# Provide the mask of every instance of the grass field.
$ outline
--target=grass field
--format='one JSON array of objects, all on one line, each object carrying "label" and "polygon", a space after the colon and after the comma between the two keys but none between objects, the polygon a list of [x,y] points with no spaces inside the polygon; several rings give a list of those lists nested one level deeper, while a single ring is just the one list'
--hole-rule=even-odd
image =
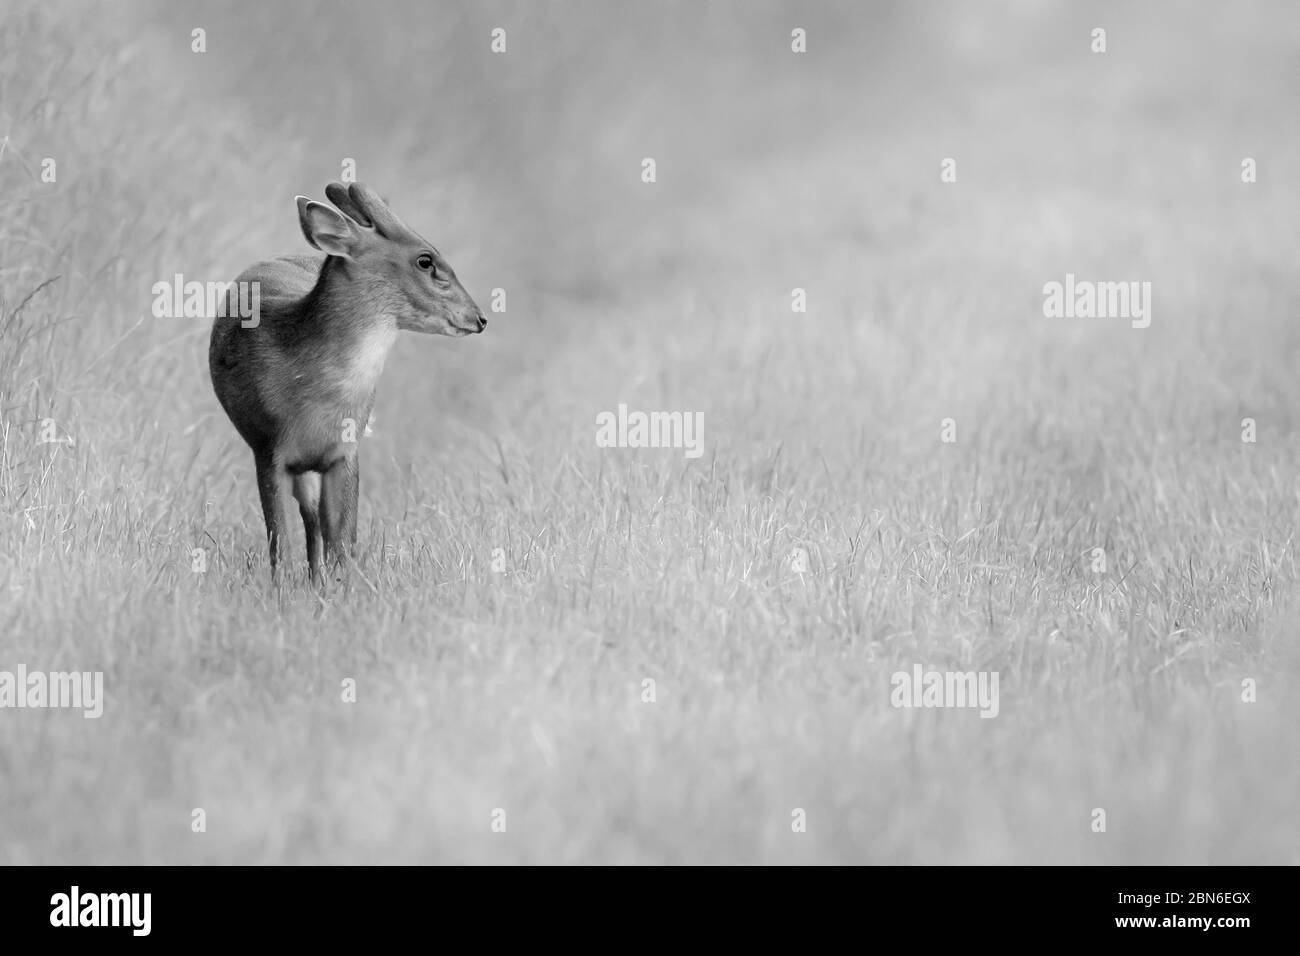
[{"label": "grass field", "polygon": [[[9,0],[0,23],[0,669],[104,671],[106,703],[98,721],[69,710],[0,710],[0,863],[1300,863],[1300,655],[1294,534],[1300,454],[1296,248],[1300,247],[1297,11],[1283,3],[1099,4],[821,4],[794,15],[778,5],[486,4],[425,16],[422,5],[127,3],[108,6]],[[503,287],[508,305],[483,336],[462,340],[404,337],[389,359],[362,459],[361,575],[313,592],[298,532],[289,586],[271,588],[250,455],[216,403],[206,372],[208,321],[152,317],[150,286],[173,275],[225,281],[257,258],[303,251],[292,196],[321,197],[345,158],[447,256],[481,306]],[[1000,673],[1000,715],[890,707],[890,674],[915,666]],[[1067,274],[1153,283],[1152,321],[1043,318],[1042,286]],[[705,454],[596,447],[595,417],[618,406],[703,413]],[[489,30],[508,28],[509,52],[490,54]],[[808,28],[808,54],[790,53],[791,27]],[[1108,28],[1108,52],[1089,51],[1092,27]],[[940,183],[943,158],[957,158],[958,182]],[[808,313],[791,313],[791,289],[807,290]],[[1258,182],[1241,183],[1242,158],[1257,159]],[[657,159],[658,182],[640,181],[642,158]],[[190,52],[193,28],[206,29],[207,53]]]}]

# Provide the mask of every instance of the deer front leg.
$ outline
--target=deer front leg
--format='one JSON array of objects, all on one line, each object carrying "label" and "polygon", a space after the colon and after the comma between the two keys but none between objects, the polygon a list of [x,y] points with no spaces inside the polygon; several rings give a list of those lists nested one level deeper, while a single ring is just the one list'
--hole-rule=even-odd
[{"label": "deer front leg", "polygon": [[293,480],[293,493],[299,504],[299,509],[305,530],[311,582],[318,586],[322,583],[323,539],[320,521],[321,476],[312,470],[295,476]]},{"label": "deer front leg", "polygon": [[327,563],[336,563],[355,558],[357,535],[357,514],[359,491],[359,464],[356,457],[352,456],[337,460],[322,476],[321,489],[321,521],[325,547],[325,556]]}]

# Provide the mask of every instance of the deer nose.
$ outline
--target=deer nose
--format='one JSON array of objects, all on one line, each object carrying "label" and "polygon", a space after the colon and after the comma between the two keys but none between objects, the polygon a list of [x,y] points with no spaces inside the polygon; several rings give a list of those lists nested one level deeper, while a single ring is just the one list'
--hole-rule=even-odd
[{"label": "deer nose", "polygon": [[477,319],[477,332],[481,333],[487,327],[487,319],[480,313]]}]

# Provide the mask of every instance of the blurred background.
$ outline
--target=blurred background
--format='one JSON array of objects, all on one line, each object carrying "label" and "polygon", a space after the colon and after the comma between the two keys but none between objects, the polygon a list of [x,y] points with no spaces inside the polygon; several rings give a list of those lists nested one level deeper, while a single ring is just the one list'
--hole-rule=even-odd
[{"label": "blurred background", "polygon": [[[1296,208],[1283,171],[1295,167],[1297,140],[1281,111],[1297,90],[1297,20],[1285,4],[1253,3],[1233,7],[1060,3],[840,4],[718,3],[701,10],[669,3],[387,4],[384,9],[302,0],[286,5],[126,2],[109,22],[90,14],[58,53],[22,42],[22,26],[43,16],[20,4],[10,15],[6,115],[25,124],[84,108],[80,122],[50,122],[28,138],[10,134],[9,217],[77,248],[70,262],[15,249],[4,264],[16,296],[52,272],[85,277],[114,309],[78,332],[84,344],[133,350],[138,360],[176,370],[140,401],[162,417],[211,413],[215,406],[174,400],[182,381],[203,381],[203,330],[139,325],[142,286],[175,273],[231,278],[253,259],[304,250],[291,203],[296,192],[318,197],[349,161],[449,257],[480,302],[502,287],[509,303],[501,334],[446,350],[421,341],[393,356],[400,389],[432,367],[439,382],[404,406],[423,417],[431,405],[494,418],[497,429],[526,421],[537,395],[519,379],[522,364],[552,368],[557,384],[595,375],[604,387],[652,377],[666,407],[705,407],[715,415],[745,415],[753,394],[719,395],[700,368],[787,356],[735,388],[767,391],[792,413],[780,437],[799,441],[809,405],[853,402],[852,428],[914,430],[944,405],[1034,398],[1044,420],[1082,417],[1093,428],[1114,401],[1158,420],[1184,382],[1200,383],[1191,399],[1230,419],[1245,402],[1289,430],[1293,376],[1258,374],[1262,365],[1281,373],[1295,355],[1287,282]],[[1160,317],[1140,335],[1117,323],[1043,322],[1041,286],[1065,274],[1154,282]],[[28,192],[37,152],[68,157],[59,191]],[[1241,189],[1240,160],[1250,154],[1269,166],[1254,186]],[[647,343],[698,365],[637,361]],[[788,307],[792,287],[808,289],[810,312],[794,320]],[[957,159],[957,188],[939,188],[939,162]],[[1090,30],[1105,21],[1110,49],[1092,54]],[[808,53],[790,52],[793,27],[807,30]],[[1042,392],[1012,369],[1039,364]],[[640,182],[642,158],[656,159],[658,182]],[[493,28],[506,30],[507,53],[490,52]],[[194,28],[206,30],[207,54],[190,52]]]}]

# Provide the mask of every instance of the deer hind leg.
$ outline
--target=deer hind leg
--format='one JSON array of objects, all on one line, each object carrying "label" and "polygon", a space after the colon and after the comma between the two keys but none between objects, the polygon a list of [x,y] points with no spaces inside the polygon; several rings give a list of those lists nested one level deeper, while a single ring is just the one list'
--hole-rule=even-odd
[{"label": "deer hind leg", "polygon": [[288,549],[285,506],[288,498],[290,481],[289,476],[282,463],[269,454],[257,454],[255,461],[259,493],[266,527],[272,577],[273,582],[278,584],[281,579],[281,560],[287,555]]},{"label": "deer hind leg", "polygon": [[322,582],[321,566],[323,561],[324,544],[320,513],[322,486],[321,475],[313,470],[293,476],[293,494],[298,502],[300,515],[305,529],[307,550],[311,580],[318,585]]},{"label": "deer hind leg", "polygon": [[323,474],[321,482],[320,515],[324,539],[325,561],[336,563],[355,558],[357,535],[357,512],[359,492],[359,463],[355,457],[339,459]]}]

